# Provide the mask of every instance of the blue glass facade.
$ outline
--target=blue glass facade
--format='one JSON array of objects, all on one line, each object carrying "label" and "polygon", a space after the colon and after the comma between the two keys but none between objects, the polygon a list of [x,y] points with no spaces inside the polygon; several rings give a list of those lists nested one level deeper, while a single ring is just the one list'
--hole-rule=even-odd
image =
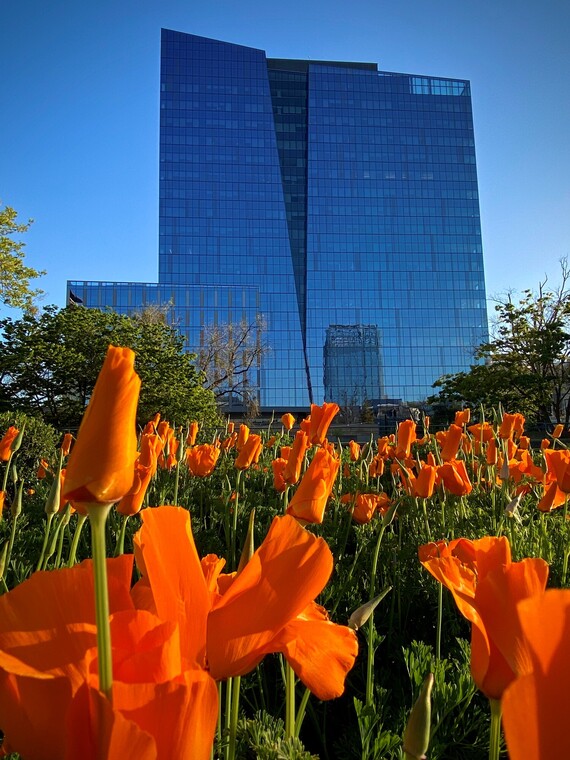
[{"label": "blue glass facade", "polygon": [[421,400],[431,392],[431,385],[440,375],[468,368],[474,348],[486,337],[487,323],[471,100],[468,82],[377,71],[376,64],[268,60],[263,51],[163,29],[161,54],[159,284],[68,283],[86,305],[130,311],[152,297],[161,303],[173,302],[178,327],[185,332],[189,348],[196,350],[207,326],[262,318],[267,351],[253,379],[263,408],[304,408],[312,401],[335,400],[342,404],[385,399]]}]

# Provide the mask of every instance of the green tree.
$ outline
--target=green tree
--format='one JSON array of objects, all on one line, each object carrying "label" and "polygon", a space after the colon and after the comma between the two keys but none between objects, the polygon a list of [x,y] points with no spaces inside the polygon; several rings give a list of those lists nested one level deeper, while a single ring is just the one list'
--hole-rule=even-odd
[{"label": "green tree", "polygon": [[568,428],[570,419],[570,271],[567,260],[561,260],[561,283],[556,289],[546,289],[547,281],[540,283],[537,290],[524,290],[521,299],[515,302],[510,294],[495,305],[496,319],[493,337],[477,349],[475,358],[484,363],[471,366],[470,371],[442,377],[433,386],[440,389],[438,395],[431,397],[430,402],[461,406],[466,404],[474,408],[480,406],[489,409],[500,404],[508,411],[519,411],[532,421],[541,423],[562,422]]},{"label": "green tree", "polygon": [[6,205],[0,212],[0,302],[8,306],[17,308],[32,312],[36,312],[35,300],[44,293],[39,289],[31,289],[30,280],[45,274],[45,271],[40,271],[24,265],[24,242],[15,240],[13,236],[27,231],[31,225],[32,219],[25,223],[17,223],[17,211]]},{"label": "green tree", "polygon": [[61,310],[51,305],[38,316],[26,312],[18,321],[10,318],[0,321],[1,348],[0,355],[0,409],[19,410],[32,414],[40,414],[45,421],[60,429],[77,427],[90,396],[109,344],[128,346],[136,352],[135,367],[142,380],[138,419],[142,425],[158,411],[173,424],[182,424],[194,418],[204,424],[216,424],[218,417],[214,395],[202,387],[202,377],[193,364],[193,355],[184,352],[184,338],[162,320],[150,319],[144,313],[129,317],[112,312],[73,306]]}]

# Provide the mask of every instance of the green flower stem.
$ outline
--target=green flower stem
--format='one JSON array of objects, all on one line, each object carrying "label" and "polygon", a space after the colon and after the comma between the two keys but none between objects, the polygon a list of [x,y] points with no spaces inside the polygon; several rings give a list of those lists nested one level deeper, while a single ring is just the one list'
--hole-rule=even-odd
[{"label": "green flower stem", "polygon": [[295,734],[295,675],[291,665],[287,662],[285,666],[286,679],[285,686],[286,693],[285,728],[285,735],[286,739],[292,738]]},{"label": "green flower stem", "polygon": [[78,513],[78,520],[70,549],[67,565],[68,568],[72,567],[75,563],[77,549],[83,526],[87,519],[87,515],[83,515]]},{"label": "green flower stem", "polygon": [[[10,469],[10,467],[14,452],[11,451],[9,455],[8,461],[6,463],[1,490],[6,493],[8,477]],[[0,522],[2,521],[3,517],[1,509],[0,512]]]},{"label": "green flower stem", "polygon": [[[181,465],[180,456],[177,456],[177,462],[175,472],[173,504],[178,506],[179,479],[180,481],[180,467]],[[182,433],[180,433],[181,437],[179,444],[179,450],[183,452],[183,444]]]},{"label": "green flower stem", "polygon": [[[126,530],[127,524],[129,517],[128,515],[122,515],[122,519],[121,526],[119,534],[117,541],[115,552],[115,557],[121,556],[124,552],[124,547]],[[174,503],[176,504],[176,499]]]},{"label": "green flower stem", "polygon": [[[372,706],[373,702],[374,680],[373,669],[375,649],[375,639],[374,616],[373,613],[368,620],[368,634],[367,667],[366,690],[366,706]],[[376,576],[380,547],[386,526],[382,523],[378,536],[372,562],[371,571],[370,588],[369,601],[373,600],[375,596],[375,586]]]},{"label": "green flower stem", "polygon": [[236,754],[236,747],[237,729],[239,710],[240,691],[241,677],[236,675],[233,679],[232,693],[231,698],[231,713],[229,729],[229,743],[228,760],[235,760]]},{"label": "green flower stem", "polygon": [[55,513],[48,513],[47,517],[44,538],[41,553],[38,562],[36,566],[36,572],[42,569],[44,562],[44,558],[46,551],[51,528],[51,524]]},{"label": "green flower stem", "polygon": [[11,557],[13,547],[15,539],[16,530],[18,519],[18,514],[13,517],[11,528],[4,569],[4,573],[3,578],[4,578],[7,572],[9,565]]},{"label": "green flower stem", "polygon": [[57,545],[57,551],[55,563],[55,567],[56,569],[60,567],[63,548],[63,544],[65,535],[65,531],[66,527],[69,523],[71,511],[71,505],[68,503],[66,506],[65,512],[62,517],[60,526],[59,527],[59,533]]},{"label": "green flower stem", "polygon": [[431,543],[431,533],[427,511],[427,501],[424,497],[421,500],[422,505],[422,509],[426,531],[427,541]]},{"label": "green flower stem", "polygon": [[44,557],[43,564],[41,569],[46,570],[49,561],[56,551],[59,536],[62,528],[64,513],[58,513],[55,527],[51,535]]},{"label": "green flower stem", "polygon": [[489,750],[489,760],[499,760],[500,754],[501,726],[501,705],[500,700],[489,699],[491,714],[491,716]]},{"label": "green flower stem", "polygon": [[232,692],[233,682],[234,678],[230,677],[225,681],[225,704],[224,727],[224,733],[227,740],[224,749],[224,756],[225,760],[229,760],[229,754],[230,750],[229,743],[229,738],[231,719]]},{"label": "green flower stem", "polygon": [[113,678],[112,655],[107,577],[105,526],[112,505],[86,504],[91,527],[94,575],[98,657],[99,675],[99,688],[112,703],[112,690]]},{"label": "green flower stem", "polygon": [[233,504],[233,520],[231,536],[231,553],[232,567],[237,569],[237,531],[238,517],[239,495],[242,471],[238,469],[236,479],[235,493],[236,495]]},{"label": "green flower stem", "polygon": [[300,733],[301,728],[304,718],[308,702],[311,692],[309,688],[306,688],[298,708],[295,723],[294,732],[294,736],[298,738]]},{"label": "green flower stem", "polygon": [[443,587],[442,583],[438,583],[438,615],[437,619],[436,640],[436,658],[438,662],[441,658],[441,644],[442,626],[443,604]]}]

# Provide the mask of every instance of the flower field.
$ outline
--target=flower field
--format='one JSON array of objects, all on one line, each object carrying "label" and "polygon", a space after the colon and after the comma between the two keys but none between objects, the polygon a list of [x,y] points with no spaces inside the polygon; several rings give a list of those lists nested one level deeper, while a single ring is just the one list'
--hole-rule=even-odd
[{"label": "flower field", "polygon": [[570,620],[568,495],[570,491],[570,454],[555,428],[540,442],[527,438],[522,415],[497,412],[492,419],[470,420],[469,410],[459,411],[449,428],[432,433],[428,420],[401,422],[390,436],[342,445],[328,433],[339,407],[335,404],[313,405],[306,420],[286,414],[259,432],[228,421],[223,429],[181,428],[157,415],[138,431],[135,422],[140,383],[130,349],[110,347],[78,434],[62,434],[58,455],[24,457],[33,444],[24,425],[0,430],[0,706],[1,754],[25,760],[52,758],[222,759],[365,758],[570,758],[565,721],[568,704]]}]

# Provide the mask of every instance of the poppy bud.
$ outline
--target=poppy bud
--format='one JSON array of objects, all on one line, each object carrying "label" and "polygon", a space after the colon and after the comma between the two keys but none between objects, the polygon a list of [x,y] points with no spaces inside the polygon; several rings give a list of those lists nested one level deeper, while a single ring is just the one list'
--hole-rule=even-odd
[{"label": "poppy bud", "polygon": [[424,681],[417,700],[412,709],[403,737],[403,749],[406,760],[424,760],[429,744],[431,717],[431,692],[434,681],[434,677],[431,672]]}]

